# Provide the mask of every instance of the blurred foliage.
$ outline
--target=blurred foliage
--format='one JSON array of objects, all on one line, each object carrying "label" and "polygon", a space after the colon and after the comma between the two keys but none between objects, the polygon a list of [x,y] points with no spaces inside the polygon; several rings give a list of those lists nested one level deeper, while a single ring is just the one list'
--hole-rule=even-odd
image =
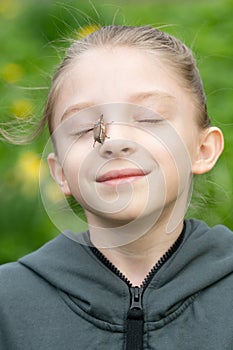
[{"label": "blurred foliage", "polygon": [[[91,30],[101,25],[114,24],[138,25],[147,24],[162,27],[166,31],[178,37],[194,50],[207,94],[209,112],[214,124],[222,128],[226,139],[225,151],[214,170],[205,176],[201,176],[195,180],[193,200],[188,215],[206,220],[210,225],[221,223],[233,228],[232,202],[233,182],[232,140],[233,124],[232,112],[233,102],[233,25],[232,17],[233,9],[233,0],[210,0],[182,1],[174,0],[158,1],[154,0],[134,1],[95,0],[91,1],[77,0],[61,2],[50,0],[0,0],[0,86],[1,102],[0,107],[1,121],[18,119],[24,121],[33,114],[39,119],[42,115],[51,75],[59,62],[68,43],[66,39],[85,35]],[[50,221],[45,212],[39,193],[38,178],[40,159],[47,137],[46,131],[41,137],[30,145],[16,146],[1,142],[0,151],[1,158],[0,169],[1,176],[0,189],[1,199],[0,204],[1,228],[0,263],[14,260],[38,247],[56,235],[58,231]]]}]

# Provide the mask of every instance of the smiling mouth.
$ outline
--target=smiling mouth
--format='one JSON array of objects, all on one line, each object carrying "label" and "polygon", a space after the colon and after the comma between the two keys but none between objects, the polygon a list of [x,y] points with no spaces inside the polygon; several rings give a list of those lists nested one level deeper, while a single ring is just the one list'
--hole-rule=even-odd
[{"label": "smiling mouth", "polygon": [[139,179],[147,175],[148,173],[142,170],[138,169],[123,169],[121,170],[113,170],[106,173],[97,177],[96,182],[101,183],[103,183],[109,185],[115,185],[129,183]]}]

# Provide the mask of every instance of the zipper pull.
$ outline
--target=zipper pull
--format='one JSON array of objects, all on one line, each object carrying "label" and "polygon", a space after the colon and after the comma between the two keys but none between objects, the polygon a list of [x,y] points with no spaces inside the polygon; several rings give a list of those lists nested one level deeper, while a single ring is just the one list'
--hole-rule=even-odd
[{"label": "zipper pull", "polygon": [[142,304],[142,298],[143,288],[137,287],[132,287],[130,288],[131,298],[131,303],[130,308],[128,312],[126,324],[126,350],[142,350],[143,348],[143,340],[144,318],[144,314]]},{"label": "zipper pull", "polygon": [[142,310],[142,296],[143,288],[142,288],[135,286],[137,287],[132,287],[130,288],[131,296],[131,303],[130,310],[133,309],[137,309]]}]

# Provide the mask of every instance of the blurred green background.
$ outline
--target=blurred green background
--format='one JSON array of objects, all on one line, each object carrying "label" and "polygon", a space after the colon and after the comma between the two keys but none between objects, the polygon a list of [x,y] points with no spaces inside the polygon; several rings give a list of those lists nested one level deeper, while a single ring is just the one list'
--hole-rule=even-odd
[{"label": "blurred green background", "polygon": [[[232,135],[233,129],[233,22],[233,0],[187,1],[170,0],[162,1],[115,1],[87,1],[77,0],[61,2],[50,0],[0,0],[0,89],[1,101],[0,105],[1,121],[13,121],[16,114],[22,123],[33,114],[39,119],[42,115],[51,75],[62,56],[63,50],[67,45],[67,38],[75,38],[80,31],[80,27],[84,27],[83,35],[94,29],[96,25],[118,24],[135,25],[149,24],[162,27],[168,32],[180,38],[194,50],[203,79],[208,101],[209,113],[214,124],[222,128],[225,135],[225,151],[214,170],[207,174],[196,179],[194,187],[193,199],[187,216],[193,216],[205,220],[211,225],[218,223],[224,224],[233,229],[232,193],[233,189],[233,163],[232,159],[233,141]],[[17,146],[6,143],[0,143],[0,179],[0,220],[1,224],[0,245],[0,263],[13,260],[37,248],[60,232],[48,217],[41,201],[38,180],[40,160],[48,134],[44,132],[41,137],[29,145]]]}]

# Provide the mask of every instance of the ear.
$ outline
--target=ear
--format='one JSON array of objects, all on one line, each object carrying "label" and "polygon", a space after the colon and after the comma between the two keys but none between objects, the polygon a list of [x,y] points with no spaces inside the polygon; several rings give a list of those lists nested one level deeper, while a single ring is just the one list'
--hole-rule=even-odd
[{"label": "ear", "polygon": [[67,181],[64,174],[64,171],[57,157],[54,153],[50,153],[47,158],[50,171],[50,173],[53,178],[61,189],[64,194],[67,195],[71,195],[71,192]]},{"label": "ear", "polygon": [[193,174],[203,174],[211,170],[214,166],[222,152],[224,148],[224,140],[222,132],[219,128],[215,127],[210,127],[204,131],[201,137],[201,141],[199,145],[197,156],[193,164],[192,171],[193,169]]}]

